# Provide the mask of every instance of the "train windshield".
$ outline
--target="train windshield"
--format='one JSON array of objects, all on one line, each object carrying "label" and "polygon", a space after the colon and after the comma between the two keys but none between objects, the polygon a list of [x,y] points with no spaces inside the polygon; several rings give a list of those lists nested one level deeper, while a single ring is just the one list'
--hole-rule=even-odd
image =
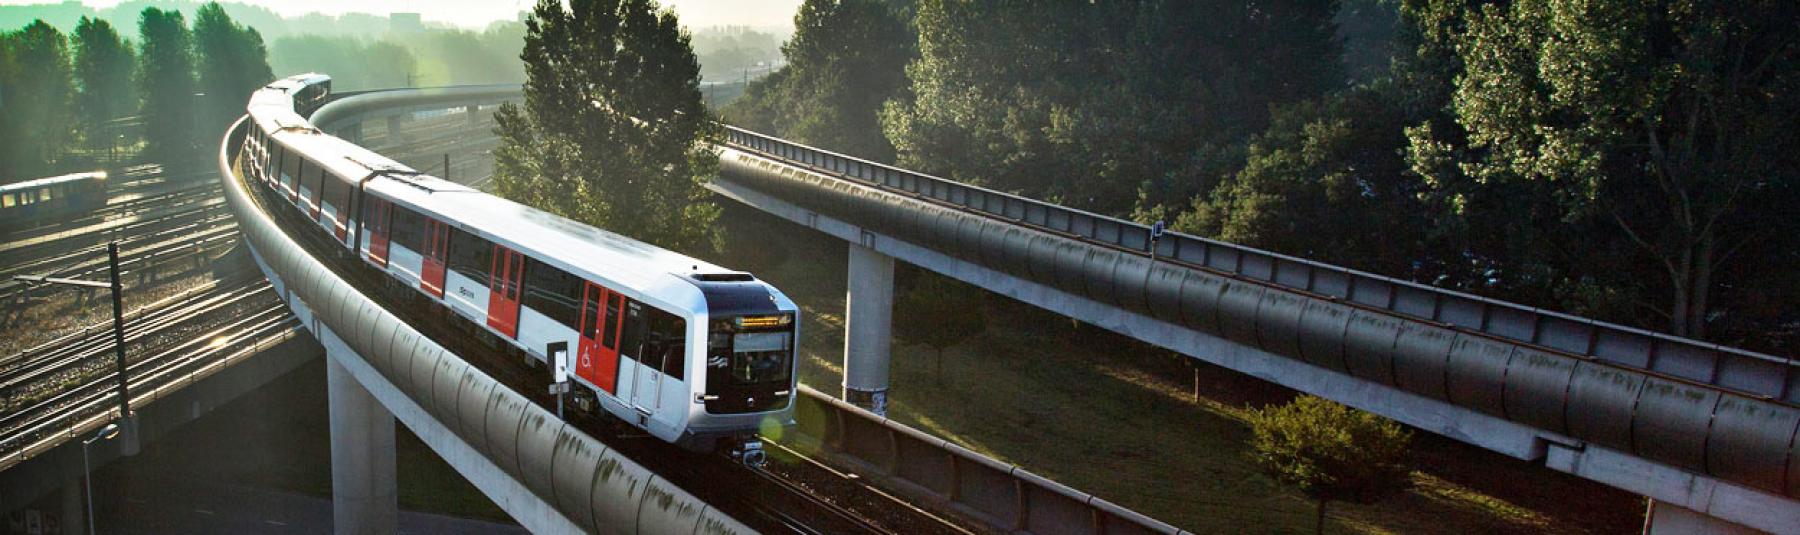
[{"label": "train windshield", "polygon": [[709,367],[729,377],[731,383],[741,385],[776,383],[786,383],[790,377],[793,346],[792,315],[774,316],[747,316],[715,321],[709,337]]},{"label": "train windshield", "polygon": [[788,363],[791,332],[747,332],[732,335],[732,358],[730,374],[735,382],[746,384],[786,381],[790,367]]}]

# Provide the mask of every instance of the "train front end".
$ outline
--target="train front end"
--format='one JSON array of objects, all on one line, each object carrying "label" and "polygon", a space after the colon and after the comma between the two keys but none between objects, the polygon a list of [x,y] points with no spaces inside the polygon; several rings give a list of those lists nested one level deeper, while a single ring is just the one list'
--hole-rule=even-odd
[{"label": "train front end", "polygon": [[696,384],[695,403],[703,408],[690,420],[684,441],[693,449],[723,450],[749,465],[762,463],[760,435],[792,427],[800,322],[796,305],[772,286],[743,274],[700,281],[709,306],[705,344],[704,379]]}]

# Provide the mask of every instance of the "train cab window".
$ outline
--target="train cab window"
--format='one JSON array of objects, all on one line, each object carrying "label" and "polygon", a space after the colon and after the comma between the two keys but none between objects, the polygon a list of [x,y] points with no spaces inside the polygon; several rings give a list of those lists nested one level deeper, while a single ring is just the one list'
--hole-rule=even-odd
[{"label": "train cab window", "polygon": [[394,205],[391,209],[389,233],[390,243],[399,245],[417,254],[423,254],[423,238],[425,222],[423,218],[411,210],[399,205]]},{"label": "train cab window", "polygon": [[[525,260],[525,287],[522,304],[561,324],[574,328],[578,326],[578,304],[585,289],[584,281],[554,266],[545,264],[527,256]],[[590,319],[596,316],[588,315]]]},{"label": "train cab window", "polygon": [[487,240],[453,227],[449,229],[450,239],[447,262],[449,269],[471,280],[475,284],[486,287],[489,283],[489,272],[491,268],[492,244]]},{"label": "train cab window", "polygon": [[708,369],[724,368],[732,383],[740,385],[784,383],[789,379],[791,368],[790,358],[793,352],[793,328],[791,315],[776,316],[750,316],[713,321],[708,336]]}]

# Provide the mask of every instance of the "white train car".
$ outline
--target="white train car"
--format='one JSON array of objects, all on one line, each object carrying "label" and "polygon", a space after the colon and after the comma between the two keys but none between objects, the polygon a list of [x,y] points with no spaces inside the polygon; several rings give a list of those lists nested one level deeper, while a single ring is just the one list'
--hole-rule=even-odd
[{"label": "white train car", "polygon": [[453,317],[546,363],[559,348],[570,357],[571,378],[593,410],[604,411],[665,441],[696,451],[735,447],[751,462],[760,462],[760,445],[751,438],[760,427],[792,424],[798,327],[797,306],[778,290],[756,278],[413,171],[395,161],[318,131],[296,112],[297,98],[322,94],[310,88],[330,80],[317,74],[279,80],[254,94],[247,109],[256,127],[243,141],[245,174],[262,185],[264,199],[282,202],[357,259],[360,269],[371,269],[454,313]]}]

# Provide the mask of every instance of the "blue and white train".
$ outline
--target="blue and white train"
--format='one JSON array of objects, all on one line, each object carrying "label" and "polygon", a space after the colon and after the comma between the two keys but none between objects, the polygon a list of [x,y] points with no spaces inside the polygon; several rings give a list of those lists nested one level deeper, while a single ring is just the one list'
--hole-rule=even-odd
[{"label": "blue and white train", "polygon": [[693,450],[731,449],[749,462],[760,462],[759,427],[792,424],[798,319],[795,304],[772,286],[755,278],[417,172],[364,148],[318,131],[299,112],[315,109],[329,93],[329,77],[309,73],[276,81],[253,94],[247,110],[255,128],[245,138],[240,164],[247,178],[262,184],[264,200],[279,199],[358,259],[359,269],[371,269],[415,291],[469,325],[548,364],[555,350],[567,348],[577,399],[665,441]]}]

